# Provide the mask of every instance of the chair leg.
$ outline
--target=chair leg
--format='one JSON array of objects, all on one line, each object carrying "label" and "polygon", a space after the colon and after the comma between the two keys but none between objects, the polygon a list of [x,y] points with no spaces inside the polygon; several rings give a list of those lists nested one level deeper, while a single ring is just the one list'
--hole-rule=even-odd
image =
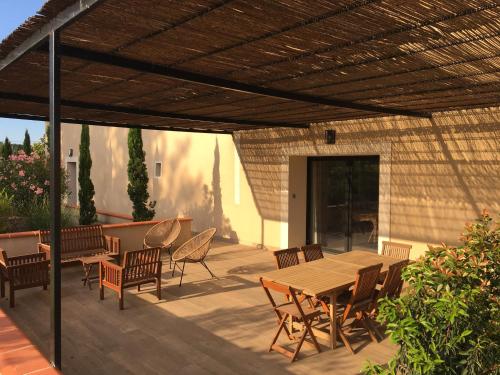
[{"label": "chair leg", "polygon": [[184,260],[182,268],[180,280],[179,287],[181,286],[183,277],[184,270],[186,261]]},{"label": "chair leg", "polygon": [[122,310],[124,309],[124,302],[123,289],[119,294],[119,309]]},{"label": "chair leg", "polygon": [[171,275],[173,278],[175,271],[175,269],[177,265],[177,261],[176,263],[175,261],[172,269],[172,273]]},{"label": "chair leg", "polygon": [[158,300],[161,300],[161,276],[158,276],[156,281],[157,287],[157,296]]},{"label": "chair leg", "polygon": [[5,297],[5,279],[2,271],[0,269],[0,297],[3,298]]},{"label": "chair leg", "polygon": [[364,315],[363,318],[362,317],[361,322],[365,329],[367,330],[372,341],[373,342],[378,342],[378,340],[374,333],[373,334],[373,330],[375,330],[373,326],[371,326],[371,322],[369,322],[368,317],[367,319]]},{"label": "chair leg", "polygon": [[205,260],[201,260],[200,263],[205,267],[212,277],[213,278],[217,278],[211,271],[208,267],[204,261]]},{"label": "chair leg", "polygon": [[286,330],[287,315],[283,315],[282,319],[281,320],[277,331],[274,336],[272,341],[269,347],[269,351],[270,353],[273,349],[273,347],[278,339],[281,332],[284,327]]},{"label": "chair leg", "polygon": [[142,291],[141,290],[141,286],[139,284],[137,287],[138,292]]},{"label": "chair leg", "polygon": [[293,362],[296,358],[302,346],[306,336],[308,332],[308,330],[304,329],[302,334],[297,345],[293,354],[291,357],[291,361],[289,362]]},{"label": "chair leg", "polygon": [[9,304],[11,308],[14,308],[15,306],[15,300],[14,289],[12,287],[12,281],[9,286],[10,287],[9,294]]},{"label": "chair leg", "polygon": [[100,288],[100,300],[104,300],[104,288],[102,284],[101,283],[99,290]]},{"label": "chair leg", "polygon": [[172,269],[172,256],[171,247],[172,246],[168,247],[167,251],[169,255],[169,269]]},{"label": "chair leg", "polygon": [[312,321],[312,320],[308,322],[304,322],[305,327],[307,332],[308,332],[318,353],[321,353],[321,349],[318,343],[310,325]]},{"label": "chair leg", "polygon": [[347,337],[343,331],[341,325],[339,324],[337,324],[337,331],[340,337],[344,344],[351,354],[355,354],[349,341]]}]

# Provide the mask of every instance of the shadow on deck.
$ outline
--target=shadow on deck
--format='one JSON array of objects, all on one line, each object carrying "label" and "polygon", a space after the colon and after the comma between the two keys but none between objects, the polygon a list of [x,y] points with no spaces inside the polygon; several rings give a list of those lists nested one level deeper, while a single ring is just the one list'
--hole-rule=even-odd
[{"label": "shadow on deck", "polygon": [[[159,301],[155,297],[153,283],[139,291],[130,288],[125,295],[125,311],[118,311],[117,295],[107,290],[105,300],[99,301],[97,282],[90,291],[80,283],[82,272],[79,266],[63,268],[63,370],[65,374],[169,374],[322,374],[331,372],[337,375],[358,373],[367,359],[381,363],[386,362],[396,349],[387,339],[377,344],[363,341],[355,344],[361,351],[353,356],[341,345],[333,351],[322,345],[323,352],[319,354],[304,346],[298,360],[292,364],[279,354],[266,352],[276,326],[275,317],[258,282],[259,273],[274,269],[274,261],[268,251],[238,245],[218,244],[209,254],[206,261],[219,279],[212,279],[200,264],[187,264],[182,287],[178,287],[179,273],[172,278],[165,261],[163,277],[163,300]],[[36,288],[17,293],[15,309],[9,309],[7,299],[0,300],[0,306],[25,332],[46,356],[49,350],[49,293]]]}]

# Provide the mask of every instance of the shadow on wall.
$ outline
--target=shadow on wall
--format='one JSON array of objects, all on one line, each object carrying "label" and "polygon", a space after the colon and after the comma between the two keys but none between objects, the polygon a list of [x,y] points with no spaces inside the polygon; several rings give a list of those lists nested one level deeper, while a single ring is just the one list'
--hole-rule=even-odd
[{"label": "shadow on wall", "polygon": [[229,218],[225,217],[223,213],[222,198],[222,193],[220,177],[220,152],[218,142],[217,138],[214,151],[214,162],[212,176],[212,190],[204,183],[202,190],[203,195],[201,201],[188,208],[188,213],[193,219],[197,221],[197,225],[201,228],[206,228],[213,227],[217,229],[217,236],[228,239],[235,242],[239,241],[237,233],[232,229]]},{"label": "shadow on wall", "polygon": [[[493,212],[500,212],[500,199],[498,187],[500,183],[500,143],[498,137],[500,130],[500,108],[435,113],[433,120],[392,117],[364,119],[313,125],[310,129],[273,129],[249,132],[239,132],[235,134],[235,143],[239,145],[239,155],[258,209],[264,220],[280,220],[288,215],[288,156],[293,155],[346,155],[353,154],[384,142],[392,144],[390,165],[391,177],[391,237],[415,241],[456,243],[465,222],[475,219],[482,209],[486,208]],[[323,141],[323,135],[326,128],[335,128],[337,132],[337,145],[326,145]]]}]

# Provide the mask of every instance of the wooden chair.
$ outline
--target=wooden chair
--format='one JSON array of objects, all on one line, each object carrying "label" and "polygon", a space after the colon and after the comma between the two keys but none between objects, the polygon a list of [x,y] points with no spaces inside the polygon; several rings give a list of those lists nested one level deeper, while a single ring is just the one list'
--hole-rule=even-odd
[{"label": "wooden chair", "polygon": [[375,334],[379,335],[375,326],[372,325],[370,314],[374,301],[376,295],[375,290],[383,263],[379,264],[363,268],[358,270],[355,283],[351,292],[347,294],[339,296],[337,301],[339,305],[343,305],[343,310],[337,320],[338,333],[345,345],[352,354],[355,354],[349,341],[344,331],[347,320],[351,318],[356,318],[355,321],[361,323],[363,327],[367,330],[373,342],[378,342]]},{"label": "wooden chair", "polygon": [[273,256],[274,254],[277,266],[278,270],[279,269],[290,267],[299,264],[299,259],[298,255],[299,249],[296,247],[293,248],[285,249],[274,251]]},{"label": "wooden chair", "polygon": [[305,261],[308,262],[316,260],[323,259],[324,258],[321,245],[319,244],[313,244],[309,245],[301,246],[301,250],[303,254]]},{"label": "wooden chair", "polygon": [[[216,228],[210,228],[200,233],[189,240],[182,245],[173,253],[172,258],[174,265],[172,272],[173,277],[175,270],[177,266],[181,272],[179,287],[182,285],[182,280],[186,262],[187,263],[200,263],[210,274],[214,278],[216,277],[207,266],[205,259],[211,247],[211,244],[216,232]],[[182,269],[176,264],[181,262],[183,262]]]},{"label": "wooden chair", "polygon": [[402,277],[401,278],[403,268],[408,265],[409,261],[408,260],[405,260],[389,266],[389,269],[380,290],[375,289],[374,309],[375,313],[378,304],[378,300],[385,297],[394,298],[399,298],[401,291],[401,286],[403,282]]},{"label": "wooden chair", "polygon": [[2,298],[5,297],[5,282],[9,281],[9,303],[11,308],[15,307],[15,291],[18,290],[42,286],[45,291],[49,282],[49,267],[50,261],[46,259],[45,253],[38,253],[12,257],[8,257],[6,252],[0,248],[0,293]]},{"label": "wooden chair", "polygon": [[[262,286],[265,291],[268,298],[279,321],[278,329],[272,341],[268,351],[276,351],[288,357],[293,362],[296,358],[307,336],[309,336],[318,353],[320,353],[321,349],[311,328],[311,322],[321,314],[322,312],[310,306],[303,306],[299,301],[296,291],[292,288],[270,281],[265,280],[261,277],[260,281]],[[294,351],[291,351],[276,343],[283,329],[287,335],[289,340],[295,340],[295,338],[287,327],[287,320],[295,320],[303,323],[304,328]],[[279,305],[275,301],[270,291],[271,290],[289,297],[290,301]]]},{"label": "wooden chair", "polygon": [[144,238],[143,245],[144,248],[149,248],[160,247],[168,252],[170,260],[169,261],[169,267],[172,268],[172,248],[179,235],[181,230],[181,226],[179,220],[175,219],[171,219],[162,221],[149,229]]},{"label": "wooden chair", "polygon": [[388,256],[399,259],[404,260],[409,260],[410,251],[413,245],[386,241],[382,241],[382,254],[380,255]]},{"label": "wooden chair", "polygon": [[139,291],[142,284],[156,282],[157,296],[161,300],[161,269],[162,265],[161,258],[161,247],[125,252],[123,259],[122,265],[117,265],[108,261],[104,261],[100,262],[99,271],[99,277],[100,299],[104,300],[104,286],[116,292],[119,297],[119,307],[121,311],[124,307],[124,289],[137,286]]}]

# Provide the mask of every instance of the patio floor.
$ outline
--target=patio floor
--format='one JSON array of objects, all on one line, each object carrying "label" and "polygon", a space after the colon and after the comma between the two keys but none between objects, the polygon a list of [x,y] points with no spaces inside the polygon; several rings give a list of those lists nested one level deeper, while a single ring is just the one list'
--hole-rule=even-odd
[{"label": "patio floor", "polygon": [[[217,243],[207,258],[207,263],[219,278],[212,280],[200,264],[187,264],[182,287],[178,287],[179,273],[171,279],[167,261],[164,265],[162,301],[155,299],[153,283],[142,290],[130,289],[125,293],[125,311],[118,311],[117,295],[108,290],[104,301],[99,301],[97,282],[90,291],[81,284],[82,271],[80,266],[63,268],[63,370],[65,374],[219,374],[323,374],[331,372],[337,375],[358,373],[367,359],[381,363],[386,362],[397,348],[388,339],[376,344],[364,338],[353,346],[361,350],[353,356],[341,344],[333,352],[321,341],[323,352],[318,354],[307,347],[303,348],[298,360],[291,365],[286,358],[276,352],[268,353],[267,349],[276,327],[276,321],[266,297],[258,282],[259,273],[274,269],[274,259],[269,251],[240,245]],[[17,323],[44,354],[48,355],[49,311],[49,293],[37,288],[16,292],[16,307],[10,310],[7,299],[0,300],[0,307]]]}]

